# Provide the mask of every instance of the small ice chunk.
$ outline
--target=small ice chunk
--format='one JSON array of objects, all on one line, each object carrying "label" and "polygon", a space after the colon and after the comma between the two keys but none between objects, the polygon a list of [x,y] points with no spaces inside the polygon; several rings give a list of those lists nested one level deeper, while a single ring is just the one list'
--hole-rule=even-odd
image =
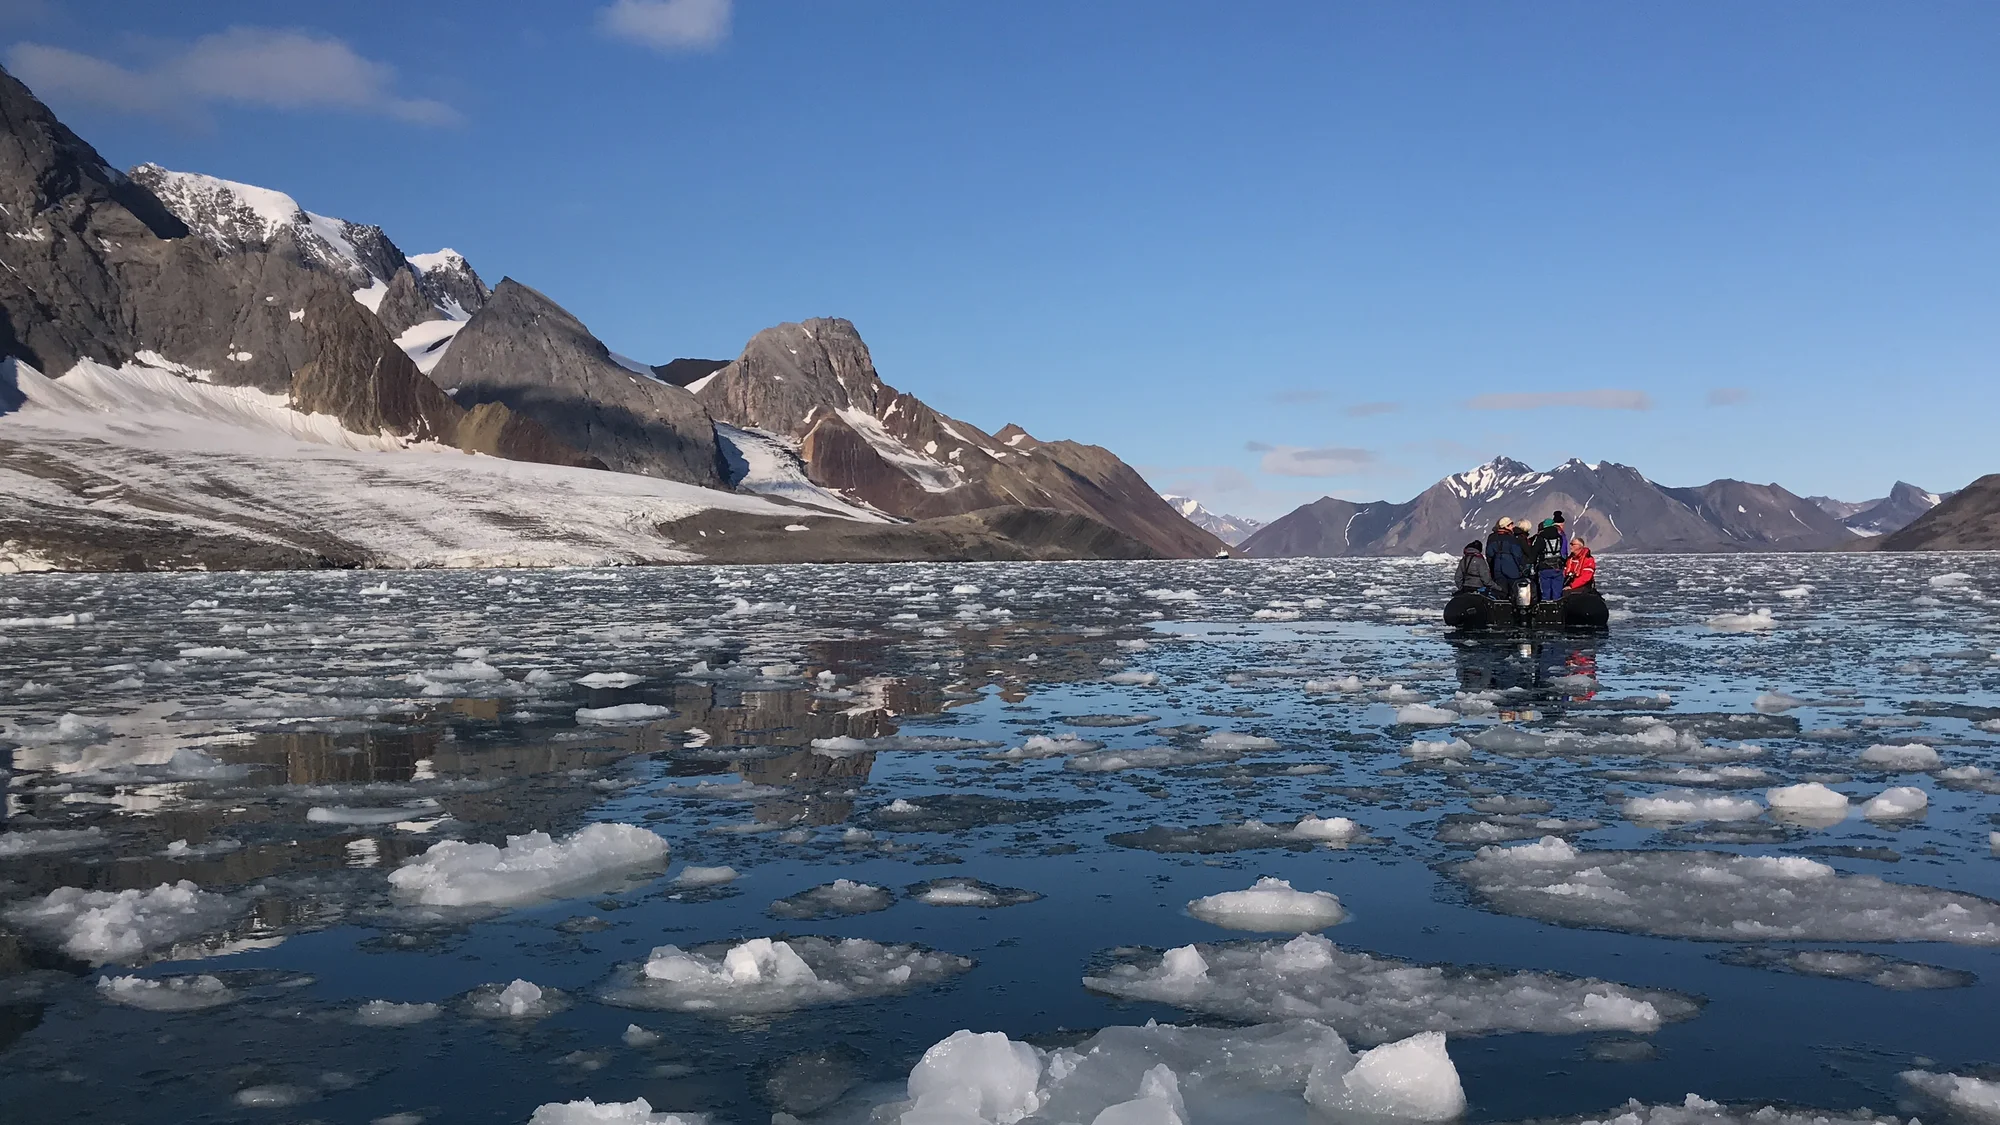
[{"label": "small ice chunk", "polygon": [[537,1106],[527,1125],[702,1125],[705,1117],[656,1112],[644,1097],[628,1102],[597,1102],[589,1098],[562,1103],[547,1103]]},{"label": "small ice chunk", "polygon": [[1970,1118],[1988,1120],[2000,1119],[2000,1081],[1948,1073],[1939,1073],[1921,1070],[1908,1070],[1898,1076],[1913,1088]]},{"label": "small ice chunk", "polygon": [[1473,746],[1464,739],[1454,738],[1446,740],[1418,739],[1408,744],[1402,752],[1405,756],[1419,760],[1457,759],[1469,757],[1473,752]]},{"label": "small ice chunk", "polygon": [[771,903],[769,910],[776,917],[793,920],[817,919],[876,912],[887,909],[895,899],[887,888],[841,878]]},{"label": "small ice chunk", "polygon": [[1104,742],[1087,739],[1073,733],[1064,733],[1056,736],[1037,735],[1029,737],[1022,746],[984,754],[982,758],[997,761],[1015,761],[1040,759],[1065,756],[1102,749]]},{"label": "small ice chunk", "polygon": [[1356,694],[1365,690],[1365,685],[1359,676],[1351,675],[1346,677],[1333,679],[1308,679],[1303,686],[1304,690],[1311,693],[1323,693],[1332,692],[1344,694]]},{"label": "small ice chunk", "polygon": [[644,963],[620,967],[601,998],[622,1007],[726,1015],[780,1012],[894,994],[934,984],[971,969],[972,960],[911,945],[886,945],[863,939],[832,939],[804,936],[780,940],[765,938],[686,950],[670,945],[656,947]]},{"label": "small ice chunk", "polygon": [[225,923],[236,911],[231,898],[203,891],[191,881],[182,880],[147,890],[93,891],[65,886],[7,909],[4,917],[22,927],[59,941],[63,951],[89,963],[131,962],[148,951],[196,935]]},{"label": "small ice chunk", "polygon": [[1766,792],[1766,798],[1772,810],[1805,813],[1844,814],[1849,805],[1849,798],[1821,783],[1810,782],[1794,785],[1770,788]]},{"label": "small ice chunk", "polygon": [[1158,686],[1160,679],[1159,673],[1147,671],[1128,670],[1115,673],[1105,678],[1107,683],[1118,686]]},{"label": "small ice chunk", "polygon": [[593,725],[614,725],[649,722],[670,716],[672,712],[669,707],[639,703],[633,703],[600,708],[578,708],[574,715],[578,723]]},{"label": "small ice chunk", "polygon": [[730,883],[739,877],[739,873],[731,866],[709,866],[687,865],[674,878],[675,885],[694,888],[715,886]]},{"label": "small ice chunk", "polygon": [[1351,841],[1362,834],[1362,828],[1349,818],[1336,816],[1325,818],[1308,815],[1301,819],[1293,829],[1292,834],[1298,838],[1338,843]]},{"label": "small ice chunk", "polygon": [[1919,743],[1901,744],[1877,744],[1861,752],[1860,760],[1863,764],[1895,772],[1920,772],[1939,768],[1942,760],[1933,748]]},{"label": "small ice chunk", "polygon": [[1756,818],[1764,812],[1763,807],[1755,801],[1746,798],[1681,789],[1667,791],[1652,796],[1628,799],[1623,803],[1622,811],[1629,819],[1684,822],[1697,821],[1736,821]]},{"label": "small ice chunk", "polygon": [[645,677],[625,672],[593,672],[578,678],[573,682],[579,685],[592,688],[620,688],[629,687],[645,681]]},{"label": "small ice chunk", "polygon": [[431,800],[414,807],[360,808],[344,806],[315,806],[308,809],[306,818],[308,822],[363,826],[395,824],[415,820],[436,813],[437,801]]},{"label": "small ice chunk", "polygon": [[1706,618],[1703,623],[1711,630],[1723,632],[1747,632],[1768,631],[1776,628],[1777,622],[1769,608],[1757,608],[1741,614],[1723,613]]},{"label": "small ice chunk", "polygon": [[560,842],[539,831],[508,837],[504,849],[491,844],[444,840],[388,875],[390,884],[424,904],[450,906],[515,904],[553,896],[556,892],[614,874],[664,864],[669,851],[667,842],[651,831],[630,825],[601,823],[588,826]]},{"label": "small ice chunk", "polygon": [[567,1006],[567,999],[560,991],[541,987],[523,979],[517,979],[504,986],[489,985],[474,989],[468,996],[469,1009],[475,1016],[516,1020],[533,1020],[543,1018]]},{"label": "small ice chunk", "polygon": [[1395,722],[1400,725],[1446,725],[1457,722],[1460,718],[1460,714],[1447,709],[1420,703],[1413,703],[1398,708],[1395,715]]},{"label": "small ice chunk", "polygon": [[1217,731],[1202,738],[1199,744],[1203,749],[1218,750],[1229,750],[1245,752],[1275,750],[1279,745],[1275,739],[1227,731]]},{"label": "small ice chunk", "polygon": [[1382,1045],[1363,1052],[1335,1086],[1332,1082],[1313,1083],[1307,1087],[1306,1099],[1313,1104],[1328,1111],[1374,1115],[1418,1121],[1446,1121],[1463,1114],[1467,1104],[1457,1071],[1447,1053],[1444,1034],[1425,1032],[1404,1040]]},{"label": "small ice chunk", "polygon": [[1758,695],[1752,705],[1756,711],[1766,714],[1778,714],[1807,705],[1807,700],[1780,691],[1770,691]]},{"label": "small ice chunk", "polygon": [[1924,790],[1910,786],[1897,786],[1888,789],[1864,803],[1861,810],[1863,817],[1872,820],[1894,820],[1914,817],[1924,812],[1928,804],[1928,797]]},{"label": "small ice chunk", "polygon": [[10,858],[75,850],[92,847],[104,842],[106,837],[100,828],[93,827],[79,829],[29,829],[0,833],[0,858]]},{"label": "small ice chunk", "polygon": [[134,976],[103,977],[97,983],[98,991],[106,1000],[126,1006],[157,1012],[186,1012],[218,1007],[236,1000],[239,994],[213,975],[197,975],[147,979]]},{"label": "small ice chunk", "polygon": [[402,1003],[385,1000],[370,1000],[356,1008],[355,1021],[363,1026],[376,1027],[403,1027],[425,1022],[438,1016],[441,1011],[440,1005],[433,1003]]},{"label": "small ice chunk", "polygon": [[1270,932],[1303,932],[1321,929],[1345,921],[1347,914],[1337,896],[1325,891],[1306,892],[1295,890],[1289,881],[1272,877],[1262,877],[1249,889],[1216,894],[1197,899],[1188,904],[1188,911],[1196,918],[1230,929]]},{"label": "small ice chunk", "polygon": [[910,1073],[907,1088],[912,1105],[903,1119],[917,1122],[935,1120],[944,1125],[954,1116],[966,1122],[1014,1122],[1036,1111],[1046,1100],[1039,1089],[1043,1070],[1041,1055],[1031,1046],[1011,1040],[1004,1033],[961,1030],[929,1048]]},{"label": "small ice chunk", "polygon": [[630,1023],[621,1036],[621,1040],[629,1047],[637,1049],[656,1045],[663,1041],[664,1037],[661,1033],[647,1029],[635,1023]]}]

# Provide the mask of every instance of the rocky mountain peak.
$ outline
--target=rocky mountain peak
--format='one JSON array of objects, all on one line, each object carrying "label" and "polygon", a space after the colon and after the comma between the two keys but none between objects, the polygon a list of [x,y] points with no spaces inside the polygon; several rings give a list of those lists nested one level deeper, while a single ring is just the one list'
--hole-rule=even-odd
[{"label": "rocky mountain peak", "polygon": [[180,238],[188,233],[184,225],[142,186],[136,184],[108,164],[96,150],[56,118],[22,83],[0,68],[0,227],[17,242],[46,242],[50,236],[50,225],[58,222],[72,230],[91,224],[111,224],[104,229],[128,229],[161,239]]},{"label": "rocky mountain peak", "polygon": [[227,254],[268,249],[287,236],[295,241],[303,264],[343,276],[358,290],[385,290],[393,274],[408,267],[405,257],[379,226],[359,224],[306,211],[287,193],[205,175],[175,171],[148,162],[131,169],[130,178],[148,189],[195,235]]},{"label": "rocky mountain peak", "polygon": [[416,271],[421,289],[448,319],[466,320],[482,308],[491,295],[488,288],[464,256],[455,250],[446,248],[433,252],[409,256],[407,262]]}]

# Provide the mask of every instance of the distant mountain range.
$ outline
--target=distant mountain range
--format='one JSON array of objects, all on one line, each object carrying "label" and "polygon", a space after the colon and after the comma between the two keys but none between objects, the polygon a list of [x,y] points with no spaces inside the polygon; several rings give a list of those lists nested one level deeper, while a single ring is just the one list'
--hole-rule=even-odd
[{"label": "distant mountain range", "polygon": [[1116,455],[1095,446],[1037,439],[1014,425],[989,433],[885,385],[853,324],[830,317],[759,332],[734,361],[678,359],[657,366],[611,352],[580,319],[531,286],[508,277],[490,290],[463,256],[449,250],[407,256],[381,228],[306,211],[287,193],[144,164],[120,174],[11,76],[0,70],[0,419],[0,569],[116,569],[934,558],[1209,557],[1223,543],[1181,516]]},{"label": "distant mountain range", "polygon": [[1408,555],[1432,551],[1455,553],[1467,542],[1484,536],[1502,516],[1539,521],[1560,509],[1572,530],[1598,550],[1659,552],[1806,551],[1853,549],[1866,539],[1899,528],[1937,504],[1938,497],[1900,483],[1888,498],[1855,505],[1810,501],[1775,484],[1759,485],[1725,479],[1690,489],[1661,486],[1629,466],[1571,460],[1544,472],[1503,456],[1474,469],[1445,478],[1410,501],[1360,503],[1329,497],[1310,503],[1263,527],[1241,544],[1244,553],[1253,557],[1322,557]]},{"label": "distant mountain range", "polygon": [[1232,547],[1238,546],[1263,526],[1263,522],[1252,518],[1215,513],[1206,508],[1199,500],[1163,493],[1162,498],[1178,512],[1183,518],[1214,535],[1224,543]]}]

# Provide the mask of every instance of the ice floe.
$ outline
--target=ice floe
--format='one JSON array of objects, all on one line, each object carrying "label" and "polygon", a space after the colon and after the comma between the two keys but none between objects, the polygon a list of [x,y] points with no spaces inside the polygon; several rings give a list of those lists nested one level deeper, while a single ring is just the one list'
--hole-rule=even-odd
[{"label": "ice floe", "polygon": [[1982,1121],[2000,1120],[2000,1080],[1984,1079],[1972,1076],[1912,1069],[1900,1073],[1899,1077],[1918,1092],[1941,1103],[1948,1109],[1969,1118]]},{"label": "ice floe", "polygon": [[1702,821],[1731,821],[1753,819],[1763,814],[1764,807],[1752,799],[1684,790],[1668,790],[1655,795],[1628,799],[1621,806],[1622,813],[1632,820],[1681,822]]},{"label": "ice floe", "polygon": [[1302,891],[1294,889],[1288,880],[1262,876],[1250,889],[1215,894],[1191,901],[1186,908],[1194,917],[1224,928],[1265,932],[1301,932],[1321,929],[1345,921],[1347,914],[1338,897],[1327,891]]},{"label": "ice floe", "polygon": [[197,935],[226,923],[237,912],[232,898],[204,891],[191,881],[182,880],[172,884],[161,884],[149,890],[92,891],[66,886],[6,909],[5,918],[26,929],[56,942],[70,955],[94,964],[134,961],[145,953]]},{"label": "ice floe", "polygon": [[689,865],[682,868],[676,875],[673,881],[678,886],[693,888],[711,887],[731,883],[739,877],[739,873],[731,866],[709,866]]},{"label": "ice floe", "polygon": [[1807,782],[1799,784],[1771,788],[1766,791],[1766,800],[1774,813],[1792,813],[1814,818],[1824,818],[1836,821],[1844,817],[1849,807],[1849,798],[1821,783]]},{"label": "ice floe", "polygon": [[1053,736],[1039,735],[1029,737],[1022,746],[992,752],[981,755],[984,759],[998,761],[1033,760],[1073,755],[1102,749],[1105,744],[1101,741],[1086,739],[1072,733]]},{"label": "ice floe", "polygon": [[1333,1029],[1307,1019],[1234,1030],[1160,1026],[1106,1028],[1076,1046],[1047,1051],[993,1032],[959,1031],[928,1049],[909,1075],[906,1100],[878,1107],[871,1120],[909,1125],[996,1125],[1086,1122],[1096,1125],[1175,1125],[1181,1123],[1228,1122],[1249,1125],[1319,1119],[1315,1111],[1348,1120],[1446,1121],[1464,1112],[1465,1096],[1441,1035],[1427,1033],[1355,1054]]},{"label": "ice floe", "polygon": [[948,877],[910,885],[905,892],[908,897],[931,906],[955,906],[987,908],[1018,905],[1039,900],[1044,897],[1037,892],[994,885],[977,879],[965,877]]},{"label": "ice floe", "polygon": [[1877,821],[1909,819],[1923,814],[1928,806],[1928,796],[1924,790],[1910,786],[1897,786],[1888,789],[1865,802],[1861,807],[1861,813],[1864,818]]},{"label": "ice floe", "polygon": [[126,1006],[157,1012],[187,1012],[219,1007],[237,1000],[240,995],[216,976],[203,974],[149,979],[132,976],[103,977],[97,983],[97,990],[105,1000]]},{"label": "ice floe", "polygon": [[622,1007],[712,1013],[720,1015],[779,1012],[888,995],[939,983],[971,969],[972,960],[911,945],[883,944],[861,939],[793,937],[782,940],[762,938],[685,950],[671,945],[656,947],[644,963],[620,967],[601,996],[605,1001]]},{"label": "ice floe", "polygon": [[582,724],[617,725],[650,722],[670,716],[672,712],[669,707],[639,703],[632,703],[600,708],[578,708],[575,713],[575,720]]},{"label": "ice floe", "polygon": [[1900,744],[1879,744],[1871,746],[1860,754],[1860,763],[1887,771],[1910,772],[1922,772],[1938,768],[1943,763],[1934,748],[1918,743]]},{"label": "ice floe", "polygon": [[560,1103],[546,1103],[536,1108],[526,1125],[705,1125],[708,1119],[702,1115],[687,1115],[655,1111],[644,1097],[628,1102],[598,1102],[588,1098]]},{"label": "ice floe", "polygon": [[1928,990],[1967,987],[1977,979],[1969,972],[1894,958],[1879,954],[1844,950],[1799,950],[1751,947],[1729,951],[1720,958],[1726,964],[1793,972],[1803,975],[1857,981],[1896,991]]},{"label": "ice floe", "polygon": [[1400,725],[1446,725],[1458,722],[1461,717],[1456,711],[1421,703],[1412,703],[1397,708],[1395,715],[1395,722]]},{"label": "ice floe", "polygon": [[1711,630],[1722,632],[1755,632],[1776,629],[1777,621],[1769,608],[1756,608],[1744,613],[1723,613],[1704,618],[1704,624]]},{"label": "ice floe", "polygon": [[1162,746],[1132,750],[1098,750],[1073,755],[1064,763],[1067,769],[1088,773],[1106,773],[1137,769],[1156,769],[1234,761],[1243,754],[1240,750],[1228,748]]},{"label": "ice floe", "polygon": [[1116,950],[1109,968],[1084,978],[1085,988],[1130,1000],[1149,1000],[1228,1019],[1258,1022],[1306,1017],[1329,1024],[1355,1041],[1377,1044],[1429,1030],[1457,1036],[1505,1032],[1568,1034],[1587,1031],[1650,1033],[1665,1023],[1694,1017],[1700,1006],[1690,997],[1553,973],[1420,964],[1343,948],[1317,933],[1284,940],[1188,945],[1156,955],[1144,950]]},{"label": "ice floe", "polygon": [[473,989],[466,997],[467,1010],[472,1014],[483,1018],[517,1020],[538,1020],[566,1008],[570,1002],[564,993],[518,978],[505,985],[486,985]]},{"label": "ice floe", "polygon": [[1694,851],[1585,851],[1554,836],[1530,845],[1484,848],[1454,871],[1494,910],[1562,924],[1712,940],[1941,941],[1977,945],[2000,945],[2000,903],[1964,893],[1893,883],[1867,875],[1841,875],[1824,863],[1796,856],[1746,856]]},{"label": "ice floe", "polygon": [[0,833],[0,859],[78,850],[98,846],[108,839],[100,828],[90,827],[82,829],[29,829]]},{"label": "ice floe", "polygon": [[841,878],[771,903],[768,911],[776,917],[792,920],[810,920],[876,912],[886,909],[894,903],[894,895],[886,888]]},{"label": "ice floe", "polygon": [[394,887],[424,904],[448,906],[509,905],[541,899],[615,875],[663,865],[668,855],[668,842],[646,829],[620,824],[591,824],[560,842],[540,831],[508,837],[504,849],[491,844],[444,840],[387,876]]},{"label": "ice floe", "polygon": [[378,999],[365,1002],[356,1009],[354,1017],[356,1022],[364,1026],[375,1027],[405,1027],[428,1021],[437,1017],[441,1012],[441,1006],[435,1003],[402,1003]]}]

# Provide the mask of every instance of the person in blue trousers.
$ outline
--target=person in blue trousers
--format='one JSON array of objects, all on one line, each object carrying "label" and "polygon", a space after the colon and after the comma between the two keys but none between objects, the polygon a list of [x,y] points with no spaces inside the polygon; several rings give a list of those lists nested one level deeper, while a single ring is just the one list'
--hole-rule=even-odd
[{"label": "person in blue trousers", "polygon": [[1559,600],[1563,594],[1564,570],[1568,560],[1563,541],[1566,537],[1554,519],[1544,519],[1532,541],[1531,556],[1541,601]]}]

